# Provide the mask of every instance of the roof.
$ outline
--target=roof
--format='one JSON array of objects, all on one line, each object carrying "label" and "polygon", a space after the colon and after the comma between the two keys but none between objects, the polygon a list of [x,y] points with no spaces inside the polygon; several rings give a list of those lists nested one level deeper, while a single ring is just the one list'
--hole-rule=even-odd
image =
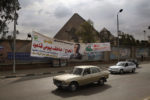
[{"label": "roof", "polygon": [[99,67],[91,65],[83,65],[79,66],[75,66],[75,68],[82,68],[82,69],[95,67],[98,68],[99,68]]}]

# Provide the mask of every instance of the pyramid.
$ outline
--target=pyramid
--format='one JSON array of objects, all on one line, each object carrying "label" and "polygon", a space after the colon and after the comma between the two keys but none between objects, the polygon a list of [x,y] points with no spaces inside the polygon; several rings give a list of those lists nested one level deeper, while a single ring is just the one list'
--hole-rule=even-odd
[{"label": "pyramid", "polygon": [[99,33],[100,36],[104,36],[105,38],[105,34],[106,35],[114,37],[109,30],[104,27]]},{"label": "pyramid", "polygon": [[113,42],[116,42],[116,39],[114,35],[112,35],[110,31],[104,27],[99,33],[100,38],[101,36],[101,41],[104,42],[110,42],[112,44],[116,44]]},{"label": "pyramid", "polygon": [[[83,24],[86,20],[81,17],[81,16],[76,13],[68,20],[68,21],[58,32],[54,37],[56,39],[68,41],[73,42],[79,42],[80,40],[79,36],[76,34],[75,34],[78,29],[79,29],[81,24]],[[100,40],[97,35],[96,38],[98,40]],[[98,33],[94,28],[93,31],[96,31]]]}]

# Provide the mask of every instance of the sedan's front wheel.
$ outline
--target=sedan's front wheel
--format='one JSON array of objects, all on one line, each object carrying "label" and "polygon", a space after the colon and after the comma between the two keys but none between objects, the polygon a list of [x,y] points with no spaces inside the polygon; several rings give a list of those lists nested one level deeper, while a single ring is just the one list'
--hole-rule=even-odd
[{"label": "sedan's front wheel", "polygon": [[77,83],[74,83],[74,82],[70,84],[69,87],[70,91],[72,91],[72,92],[76,91],[78,87]]}]

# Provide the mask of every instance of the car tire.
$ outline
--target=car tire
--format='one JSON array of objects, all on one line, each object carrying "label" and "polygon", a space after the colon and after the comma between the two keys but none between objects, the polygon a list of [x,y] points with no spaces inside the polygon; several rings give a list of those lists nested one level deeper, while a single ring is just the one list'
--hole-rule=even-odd
[{"label": "car tire", "polygon": [[121,74],[125,73],[124,72],[122,68],[119,72]]},{"label": "car tire", "polygon": [[72,92],[76,91],[78,87],[78,84],[74,82],[72,82],[69,86],[69,90]]},{"label": "car tire", "polygon": [[109,73],[113,74],[115,73],[111,72]]},{"label": "car tire", "polygon": [[60,91],[62,88],[62,86],[57,86],[57,87]]},{"label": "car tire", "polygon": [[135,68],[133,68],[132,71],[132,73],[135,73]]},{"label": "car tire", "polygon": [[102,86],[103,84],[104,86],[104,82],[107,80],[105,78],[101,78],[100,80],[99,78],[98,84]]}]

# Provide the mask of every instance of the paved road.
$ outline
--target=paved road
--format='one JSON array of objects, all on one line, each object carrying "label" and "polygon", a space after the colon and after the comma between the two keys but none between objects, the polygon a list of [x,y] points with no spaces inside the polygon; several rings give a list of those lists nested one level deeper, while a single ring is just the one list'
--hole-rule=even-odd
[{"label": "paved road", "polygon": [[90,85],[85,86],[80,88],[78,91],[71,93],[66,90],[57,90],[57,88],[53,85],[52,81],[52,77],[47,76],[37,77],[23,77],[19,78],[3,79],[0,80],[0,100],[143,100],[143,98],[150,96],[150,64],[145,64],[141,65],[141,68],[137,69],[137,70],[135,74],[127,73],[129,74],[119,75],[120,74],[111,75],[108,81],[104,86]]}]

